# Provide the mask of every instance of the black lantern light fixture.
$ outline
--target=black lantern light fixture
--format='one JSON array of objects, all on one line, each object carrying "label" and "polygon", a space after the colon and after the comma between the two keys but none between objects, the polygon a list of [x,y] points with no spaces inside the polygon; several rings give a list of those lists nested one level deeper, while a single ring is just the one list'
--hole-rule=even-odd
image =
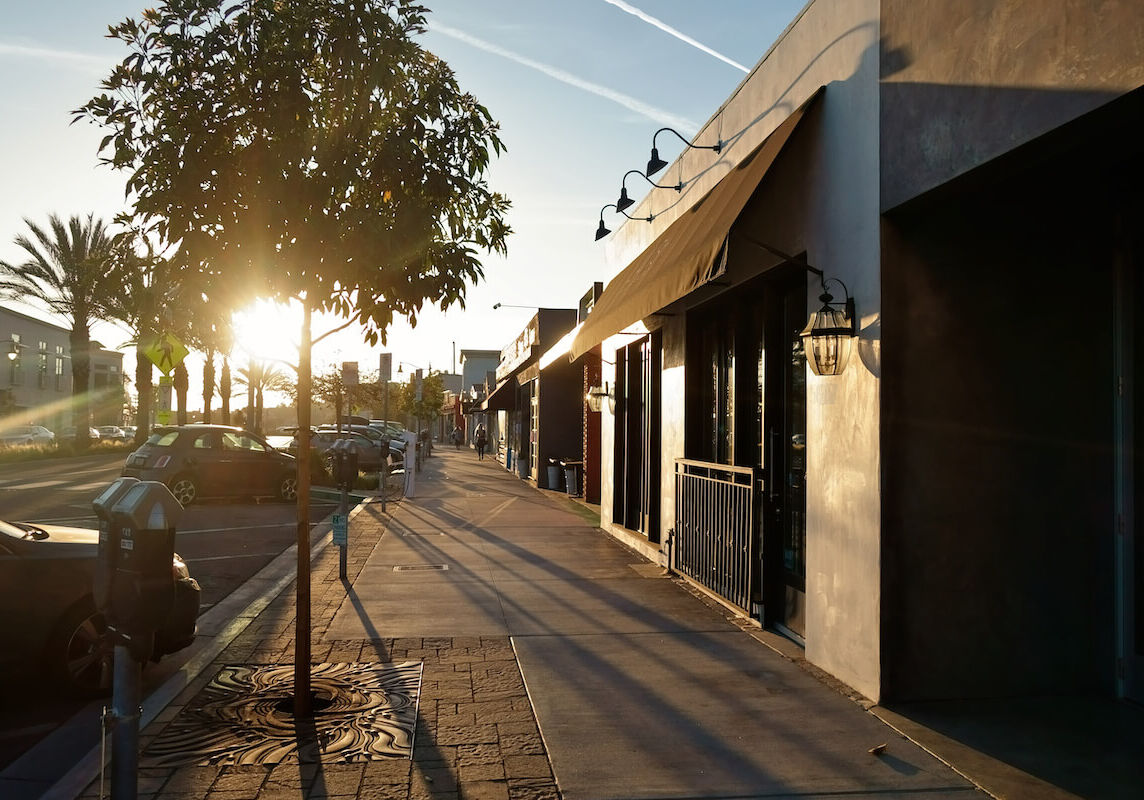
[{"label": "black lantern light fixture", "polygon": [[[811,312],[806,326],[800,334],[804,344],[804,351],[808,366],[815,375],[832,376],[841,374],[847,365],[854,339],[857,335],[857,327],[854,301],[844,283],[836,278],[824,279],[823,272],[809,268],[818,273],[823,290],[819,298],[823,305],[819,310]],[[826,287],[829,282],[839,283],[845,295],[845,301],[836,302]]]},{"label": "black lantern light fixture", "polygon": [[590,411],[594,413],[598,413],[602,411],[604,400],[612,395],[608,384],[606,381],[602,386],[594,386],[589,389],[586,399]]},{"label": "black lantern light fixture", "polygon": [[[818,298],[823,306],[810,314],[807,324],[801,332],[807,364],[815,375],[824,376],[840,375],[846,367],[857,331],[857,322],[854,300],[845,284],[837,278],[826,278],[824,272],[766,243],[740,232],[739,238],[776,256],[787,263],[818,275],[822,291]],[[843,301],[835,302],[826,285],[832,282],[841,286],[845,296]]]},{"label": "black lantern light fixture", "polygon": [[650,156],[644,176],[649,178],[667,166],[669,163],[660,159],[656,145],[656,138],[661,132],[669,131],[676,136],[690,149],[708,149],[713,151],[717,154],[721,152],[724,143],[721,139],[714,145],[696,145],[692,143],[672,128],[666,126],[656,131],[653,135],[653,143]]},{"label": "black lantern light fixture", "polygon": [[654,214],[646,217],[633,217],[622,210],[618,209],[616,204],[606,204],[600,209],[599,225],[596,231],[595,240],[598,241],[612,232],[611,230],[606,227],[602,216],[605,209],[610,208],[616,208],[622,214],[629,219],[651,222],[654,218]]},{"label": "black lantern light fixture", "polygon": [[628,195],[625,182],[627,177],[632,174],[637,174],[654,187],[657,188],[667,188],[674,189],[677,193],[681,192],[683,186],[682,182],[672,185],[661,185],[653,181],[637,169],[627,171],[621,181],[621,191],[620,196],[615,205],[618,211],[623,212],[635,203]]}]

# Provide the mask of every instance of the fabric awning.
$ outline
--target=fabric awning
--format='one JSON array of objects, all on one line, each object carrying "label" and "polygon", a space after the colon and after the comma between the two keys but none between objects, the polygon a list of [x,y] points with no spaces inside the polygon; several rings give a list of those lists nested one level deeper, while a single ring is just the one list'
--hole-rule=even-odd
[{"label": "fabric awning", "polygon": [[501,382],[489,395],[479,408],[480,412],[513,410],[516,406],[515,390],[519,387],[514,374]]},{"label": "fabric awning", "polygon": [[714,263],[730,229],[808,108],[820,94],[820,89],[773,131],[760,145],[729,173],[703,198],[676,220],[607,285],[573,340],[568,357],[575,359],[610,336],[680,299],[711,279]]}]

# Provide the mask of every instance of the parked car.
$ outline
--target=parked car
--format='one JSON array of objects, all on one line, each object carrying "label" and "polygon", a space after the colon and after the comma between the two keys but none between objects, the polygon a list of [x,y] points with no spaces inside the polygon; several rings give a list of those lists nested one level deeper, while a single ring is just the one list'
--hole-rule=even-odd
[{"label": "parked car", "polygon": [[[376,441],[362,434],[354,432],[346,433],[339,433],[331,429],[321,429],[311,432],[310,443],[311,451],[318,453],[323,459],[324,463],[328,462],[327,455],[329,450],[339,438],[349,438],[358,454],[358,466],[360,471],[375,471],[380,468],[382,453],[382,442]],[[297,438],[293,438],[287,448],[288,453],[296,454],[298,445]]]},{"label": "parked car", "polygon": [[377,429],[393,439],[397,439],[401,437],[406,430],[405,426],[395,421],[378,419],[370,419],[369,426]]},{"label": "parked car", "polygon": [[137,426],[123,426],[122,430],[124,431],[125,435],[128,440],[133,440],[136,434],[137,430]]},{"label": "parked car", "polygon": [[297,497],[296,464],[293,456],[279,451],[255,434],[235,427],[209,424],[190,424],[179,426],[167,426],[154,429],[147,441],[129,456],[121,474],[143,480],[159,481],[167,485],[184,507],[203,497],[275,496],[284,501],[294,501]]},{"label": "parked car", "polygon": [[98,426],[99,439],[102,441],[125,441],[129,438],[124,430],[116,425]]},{"label": "parked car", "polygon": [[[0,522],[0,607],[8,612],[0,615],[0,669],[6,672],[26,672],[41,680],[46,677],[71,694],[94,695],[109,688],[111,645],[103,616],[96,610],[92,590],[98,543],[98,531],[51,525]],[[175,606],[156,635],[151,658],[155,660],[188,646],[195,637],[201,590],[177,553],[171,565],[176,587]]]},{"label": "parked car", "polygon": [[[74,440],[76,436],[76,429],[74,426],[70,426],[63,429],[59,436],[60,440]],[[100,436],[99,431],[95,427],[89,428],[89,438],[93,440],[99,440]]]},{"label": "parked car", "polygon": [[55,434],[43,426],[35,425],[19,425],[0,430],[0,445],[5,447],[44,444],[52,444],[55,440]]}]

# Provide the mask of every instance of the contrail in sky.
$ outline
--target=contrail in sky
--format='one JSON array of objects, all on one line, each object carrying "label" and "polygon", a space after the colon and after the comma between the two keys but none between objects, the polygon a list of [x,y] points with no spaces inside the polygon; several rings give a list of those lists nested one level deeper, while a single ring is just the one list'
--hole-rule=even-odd
[{"label": "contrail in sky", "polygon": [[39,47],[0,43],[0,57],[7,56],[45,60],[77,67],[90,68],[90,67],[105,68],[111,63],[109,59],[75,52]]},{"label": "contrail in sky", "polygon": [[747,67],[725,56],[701,43],[643,11],[630,5],[622,0],[603,0],[606,2],[650,24],[692,46],[746,73],[750,71]]},{"label": "contrail in sky", "polygon": [[505,58],[539,72],[559,81],[612,101],[625,108],[658,123],[671,126],[691,135],[697,132],[698,126],[694,121],[655,107],[627,95],[582,79],[555,67],[531,59],[453,28],[434,22],[429,23],[430,30],[460,41],[482,50]]}]

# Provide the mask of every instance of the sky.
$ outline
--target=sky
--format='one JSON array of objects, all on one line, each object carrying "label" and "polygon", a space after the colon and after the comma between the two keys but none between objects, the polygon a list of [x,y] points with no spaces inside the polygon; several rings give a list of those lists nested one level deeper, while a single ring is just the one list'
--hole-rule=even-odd
[{"label": "sky", "polygon": [[[574,307],[595,281],[605,281],[624,265],[606,264],[604,247],[593,239],[603,205],[615,202],[624,172],[645,167],[655,130],[670,125],[690,139],[740,83],[805,4],[801,0],[423,0],[431,12],[423,45],[451,65],[463,90],[473,93],[499,122],[507,151],[489,169],[490,186],[510,198],[508,255],[484,257],[484,280],[468,289],[465,308],[425,309],[414,328],[403,322],[391,325],[385,345],[369,347],[355,327],[331,337],[314,348],[316,372],[344,361],[358,361],[363,374],[376,371],[380,352],[391,352],[395,364],[449,371],[461,349],[498,350],[514,339],[538,307]],[[70,125],[72,111],[98,92],[98,83],[127,52],[121,43],[104,38],[108,25],[139,14],[146,0],[0,0],[0,207],[0,261],[24,260],[12,239],[26,230],[23,218],[45,224],[48,215],[93,214],[108,221],[124,208],[124,175],[97,164],[96,151],[104,130],[85,123]],[[285,357],[296,323],[284,312],[274,321],[264,311],[253,320],[278,334],[255,343],[252,331],[241,354]],[[111,349],[123,346],[128,332],[100,323],[92,335]],[[187,358],[192,381],[190,408],[202,406],[195,382],[203,361],[194,353]],[[669,135],[658,138],[660,155],[670,162],[684,146]],[[650,187],[635,174],[625,184],[637,202]],[[134,375],[134,351],[125,347],[125,373]],[[315,336],[339,324],[330,318],[315,323]],[[51,320],[45,312],[8,302],[7,306]],[[609,211],[604,219],[614,231],[620,221]]]}]

